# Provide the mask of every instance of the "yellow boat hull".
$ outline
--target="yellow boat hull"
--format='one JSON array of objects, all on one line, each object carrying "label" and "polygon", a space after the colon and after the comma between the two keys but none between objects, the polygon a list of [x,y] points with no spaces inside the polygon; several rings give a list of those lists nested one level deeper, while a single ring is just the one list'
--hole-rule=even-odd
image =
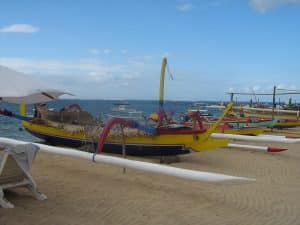
[{"label": "yellow boat hull", "polygon": [[[160,155],[166,153],[170,154],[174,152],[175,153],[182,154],[189,153],[190,150],[199,152],[220,147],[227,146],[229,140],[216,139],[208,138],[204,139],[202,138],[205,133],[195,134],[162,134],[151,136],[140,136],[126,137],[126,149],[131,148],[143,152],[143,148],[148,148],[148,152],[154,152],[150,155]],[[86,136],[83,131],[75,132],[71,132],[66,130],[62,128],[53,127],[41,124],[23,121],[22,123],[26,130],[34,135],[51,143],[57,141],[57,144],[70,145],[71,146],[76,144],[79,146],[85,143],[91,143],[96,145],[98,140],[94,140]],[[108,137],[105,143],[107,149],[109,146],[114,149],[117,145],[119,150],[122,145],[122,139],[117,137]]]},{"label": "yellow boat hull", "polygon": [[264,128],[260,128],[256,127],[258,128],[254,127],[256,128],[235,129],[231,129],[229,128],[222,130],[224,129],[217,129],[216,132],[217,133],[234,134],[243,135],[248,135],[257,136],[263,133],[264,132]]}]

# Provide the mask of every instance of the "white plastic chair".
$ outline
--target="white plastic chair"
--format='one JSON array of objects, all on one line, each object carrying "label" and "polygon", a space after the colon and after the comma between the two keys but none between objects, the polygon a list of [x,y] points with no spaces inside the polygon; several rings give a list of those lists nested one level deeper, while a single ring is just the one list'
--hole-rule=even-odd
[{"label": "white plastic chair", "polygon": [[[32,144],[26,144],[22,145],[10,146],[6,145],[0,146],[0,206],[4,208],[13,208],[14,206],[13,204],[6,200],[4,194],[4,190],[23,186],[27,188],[32,192],[34,197],[39,200],[44,200],[48,198],[43,194],[38,191],[37,186],[30,173],[29,172],[31,165],[38,147]],[[28,159],[30,158],[26,152],[26,151],[31,153],[32,159]]]}]

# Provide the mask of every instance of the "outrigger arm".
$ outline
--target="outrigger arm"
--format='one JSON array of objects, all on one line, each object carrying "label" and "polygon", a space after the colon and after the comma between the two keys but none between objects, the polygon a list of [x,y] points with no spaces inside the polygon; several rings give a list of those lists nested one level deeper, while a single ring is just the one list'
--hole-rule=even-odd
[{"label": "outrigger arm", "polygon": [[[151,163],[126,159],[100,154],[95,155],[91,153],[80,151],[74,149],[50,146],[43,144],[35,143],[31,143],[39,147],[40,151],[58,155],[60,155],[83,159],[95,162],[96,163],[103,163],[121,167],[123,167],[140,170],[148,172],[163,174],[177,177],[192,180],[204,182],[215,183],[246,183],[253,182],[256,180],[254,178],[250,178],[233,176],[217,173],[208,172],[192,170]],[[13,139],[0,137],[0,143],[7,144],[15,145],[28,143],[29,142],[20,141]]]}]

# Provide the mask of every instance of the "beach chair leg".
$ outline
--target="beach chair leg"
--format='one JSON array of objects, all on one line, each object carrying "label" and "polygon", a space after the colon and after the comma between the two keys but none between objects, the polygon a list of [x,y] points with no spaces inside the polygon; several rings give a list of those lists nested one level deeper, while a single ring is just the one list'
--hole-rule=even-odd
[{"label": "beach chair leg", "polygon": [[14,205],[5,199],[3,189],[0,189],[0,206],[3,208],[14,208]]},{"label": "beach chair leg", "polygon": [[28,189],[32,192],[33,196],[38,200],[46,200],[47,198],[48,197],[44,194],[38,191],[37,188],[36,188],[32,185],[28,185]]}]

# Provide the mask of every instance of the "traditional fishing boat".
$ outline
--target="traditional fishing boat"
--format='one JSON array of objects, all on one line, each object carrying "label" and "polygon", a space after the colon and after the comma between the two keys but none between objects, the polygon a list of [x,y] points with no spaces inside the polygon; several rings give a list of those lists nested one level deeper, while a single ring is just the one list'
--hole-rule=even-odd
[{"label": "traditional fishing boat", "polygon": [[[64,108],[64,110],[55,112],[39,107],[37,112],[38,116],[22,123],[26,130],[32,134],[52,144],[60,144],[71,146],[81,146],[87,144],[98,145],[98,151],[103,147],[103,151],[115,153],[121,153],[123,148],[123,143],[125,143],[127,154],[136,155],[171,155],[186,154],[192,151],[202,151],[228,145],[228,140],[218,140],[210,138],[211,135],[231,108],[233,104],[229,104],[219,119],[210,127],[200,127],[194,128],[178,124],[170,124],[163,109],[163,97],[165,70],[167,61],[164,57],[162,64],[160,81],[159,121],[154,127],[147,124],[142,124],[135,121],[118,118],[113,118],[104,125],[101,121],[97,121],[77,105],[71,105]],[[21,105],[20,112],[22,116],[26,116],[26,109],[25,105]]]},{"label": "traditional fishing boat", "polygon": [[[272,109],[264,108],[256,108],[245,106],[240,107],[236,106],[233,108],[234,112],[239,113],[242,111],[243,116],[237,117],[236,116],[232,117],[225,116],[224,121],[237,124],[240,126],[246,125],[249,126],[255,126],[273,128],[282,129],[287,128],[291,128],[295,127],[300,126],[300,122],[299,111],[287,110],[278,110],[274,111],[274,116],[272,116]],[[215,108],[224,109],[224,106],[212,106],[208,108]]]},{"label": "traditional fishing boat", "polygon": [[[244,126],[239,126],[235,123],[225,123],[223,122],[216,128],[215,133],[233,134],[244,135],[250,135],[255,136],[259,135],[263,133],[265,129],[262,127],[252,126],[242,125]],[[204,122],[202,126],[206,128],[208,128],[213,124],[211,123],[210,123]],[[184,124],[188,126],[193,127],[195,123],[191,122],[185,122]]]},{"label": "traditional fishing boat", "polygon": [[240,117],[242,118],[233,119],[233,120],[226,118],[224,119],[224,123],[225,122],[232,126],[237,127],[247,127],[245,126],[252,127],[261,127],[270,128],[274,127],[277,123],[277,118],[274,119],[270,118],[251,117]]},{"label": "traditional fishing boat", "polygon": [[276,104],[276,95],[287,95],[300,94],[300,90],[291,90],[281,89],[274,86],[273,91],[273,93],[238,93],[230,92],[231,100],[233,100],[233,96],[236,95],[261,95],[272,96],[273,98],[271,106],[271,108],[252,107],[252,103],[248,106],[236,107],[233,108],[238,111],[242,111],[245,116],[255,116],[262,117],[265,119],[277,119],[277,121],[273,128],[283,129],[284,128],[290,128],[295,127],[300,125],[300,117],[299,119],[300,113],[299,108],[295,108],[298,110],[290,110],[282,109],[281,108],[276,106],[280,106],[280,104]]},{"label": "traditional fishing boat", "polygon": [[[218,126],[216,129],[215,133],[235,134],[244,135],[252,135],[256,136],[261,134],[263,133],[265,128],[257,125],[258,124],[253,121],[254,122],[248,122],[250,121],[244,119],[242,120],[238,120],[242,118],[239,118],[235,117],[235,118],[224,117],[222,121]],[[185,125],[192,127],[196,126],[199,127],[203,127],[207,128],[211,126],[217,120],[211,119],[210,115],[209,117],[207,117],[202,115],[201,111],[194,111],[188,110],[186,113],[180,116],[180,123],[182,123]],[[196,122],[195,118],[199,118],[199,119],[198,123],[194,123]],[[266,123],[270,121],[264,121]],[[262,121],[259,122],[263,123]]]},{"label": "traditional fishing boat", "polygon": [[246,126],[248,125],[240,126],[241,127],[227,123],[222,123],[224,124],[219,125],[217,129],[216,128],[216,133],[232,134],[245,135],[250,135],[255,136],[259,135],[263,133],[265,129],[263,127],[253,126]]},{"label": "traditional fishing boat", "polygon": [[300,126],[300,121],[299,116],[296,116],[296,111],[294,115],[280,114],[275,112],[275,115],[273,119],[270,111],[264,111],[267,109],[260,109],[263,112],[259,112],[259,109],[257,109],[256,107],[254,112],[251,108],[250,111],[247,107],[245,111],[244,109],[244,113],[245,117],[258,117],[262,120],[268,121],[267,120],[272,121],[274,121],[269,123],[273,123],[273,126],[268,125],[270,126],[267,127],[271,127],[279,129],[287,128],[291,128],[295,127]]}]

